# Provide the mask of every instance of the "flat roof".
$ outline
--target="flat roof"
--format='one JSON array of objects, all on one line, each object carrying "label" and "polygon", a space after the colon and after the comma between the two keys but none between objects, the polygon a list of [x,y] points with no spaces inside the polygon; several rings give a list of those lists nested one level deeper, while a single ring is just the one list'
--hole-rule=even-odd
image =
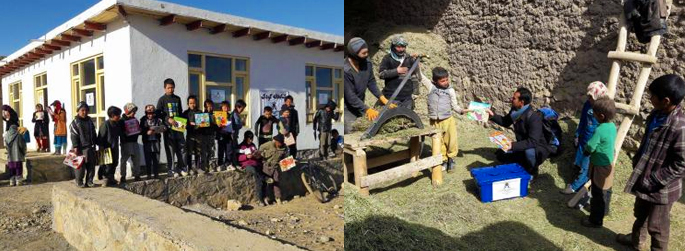
[{"label": "flat roof", "polygon": [[160,27],[176,23],[185,25],[189,31],[199,29],[205,29],[211,34],[217,34],[229,33],[234,37],[250,36],[255,40],[269,39],[274,43],[286,42],[293,46],[305,46],[309,48],[339,52],[343,50],[344,38],[336,35],[252,19],[165,2],[152,0],[102,0],[75,17],[62,24],[40,37],[42,40],[33,41],[22,48],[7,56],[0,64],[0,77],[18,70],[61,50],[71,47],[73,43],[79,43],[82,37],[91,37],[97,32],[106,32],[106,24],[120,18],[125,18],[129,15],[139,15],[153,18],[160,21]]}]

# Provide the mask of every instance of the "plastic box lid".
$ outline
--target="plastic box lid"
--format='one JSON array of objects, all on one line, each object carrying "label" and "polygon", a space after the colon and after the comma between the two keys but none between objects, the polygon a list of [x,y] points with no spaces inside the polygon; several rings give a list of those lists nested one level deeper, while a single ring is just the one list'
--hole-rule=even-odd
[{"label": "plastic box lid", "polygon": [[490,183],[498,181],[516,178],[530,179],[531,176],[518,164],[507,164],[491,167],[474,168],[470,171],[472,176],[475,178],[478,183]]}]

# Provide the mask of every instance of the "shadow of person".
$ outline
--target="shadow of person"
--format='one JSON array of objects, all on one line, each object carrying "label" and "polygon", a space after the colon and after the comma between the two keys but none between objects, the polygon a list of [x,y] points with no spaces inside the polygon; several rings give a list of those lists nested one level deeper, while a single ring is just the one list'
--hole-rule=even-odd
[{"label": "shadow of person", "polygon": [[354,221],[345,224],[344,239],[345,250],[480,250],[500,250],[504,249],[515,250],[561,250],[561,248],[527,226],[519,222],[505,221],[496,223],[486,226],[480,230],[466,234],[460,238],[450,236],[438,229],[405,221],[393,216],[379,216],[375,215],[358,221]]},{"label": "shadow of person", "polygon": [[566,205],[566,197],[559,194],[554,184],[554,179],[548,174],[544,173],[539,176],[538,181],[532,185],[535,189],[535,192],[530,192],[528,196],[532,199],[537,199],[541,207],[545,212],[548,222],[554,226],[565,230],[571,232],[577,233],[584,236],[598,244],[618,250],[627,250],[626,247],[621,245],[615,241],[616,232],[606,228],[588,228],[581,225],[579,221],[589,216],[580,210],[568,208]]},{"label": "shadow of person", "polygon": [[555,156],[551,156],[548,158],[549,162],[557,168],[558,175],[563,179],[566,184],[573,182],[577,177],[579,172],[579,168],[576,168],[574,164],[575,158],[576,148],[574,145],[575,132],[577,128],[577,123],[571,119],[561,119],[560,123],[563,133],[561,145],[561,152]]}]

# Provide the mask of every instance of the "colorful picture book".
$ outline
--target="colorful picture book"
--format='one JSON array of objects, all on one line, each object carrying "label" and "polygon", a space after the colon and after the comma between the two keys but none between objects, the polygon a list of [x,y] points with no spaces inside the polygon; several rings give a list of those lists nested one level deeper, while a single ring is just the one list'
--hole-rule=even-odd
[{"label": "colorful picture book", "polygon": [[175,122],[172,126],[172,130],[184,133],[186,131],[187,119],[180,117],[173,117],[173,119]]},{"label": "colorful picture book", "polygon": [[221,111],[215,111],[214,113],[214,117],[217,125],[220,127],[224,127],[228,125],[228,123],[229,125],[227,112]]},{"label": "colorful picture book", "polygon": [[63,164],[64,164],[75,169],[80,169],[85,160],[85,158],[86,157],[77,155],[74,151],[69,151],[71,152],[68,152],[63,162]]},{"label": "colorful picture book", "polygon": [[210,117],[209,113],[198,113],[194,115],[195,117],[195,122],[198,127],[209,127],[210,125]]},{"label": "colorful picture book", "polygon": [[285,172],[296,166],[296,162],[294,158],[291,156],[290,156],[278,162],[281,169],[281,171]]},{"label": "colorful picture book", "polygon": [[490,141],[498,145],[498,147],[504,151],[508,151],[511,145],[511,141],[500,131],[496,131],[491,133],[489,137]]},{"label": "colorful picture book", "polygon": [[164,126],[152,126],[148,128],[153,131],[154,134],[158,134],[164,132],[165,128]]},{"label": "colorful picture book", "polygon": [[475,121],[487,122],[489,119],[489,115],[486,111],[486,110],[491,108],[491,104],[483,103],[473,101],[469,103],[468,110],[470,110],[467,114],[467,118],[468,118]]},{"label": "colorful picture book", "polygon": [[127,136],[138,134],[141,132],[140,125],[139,121],[136,119],[129,119],[125,121],[124,122],[125,128],[125,132]]},{"label": "colorful picture book", "polygon": [[113,163],[111,148],[107,148],[97,151],[98,166],[99,165],[108,165]]}]

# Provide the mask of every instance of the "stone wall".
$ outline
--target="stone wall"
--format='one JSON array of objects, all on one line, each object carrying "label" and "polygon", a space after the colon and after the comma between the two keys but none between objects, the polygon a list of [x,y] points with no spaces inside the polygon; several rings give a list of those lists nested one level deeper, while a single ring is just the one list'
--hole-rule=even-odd
[{"label": "stone wall", "polygon": [[[351,0],[346,2],[345,23],[345,39],[355,36],[374,37],[378,30],[393,30],[369,41],[372,53],[382,46],[379,42],[386,40],[393,33],[419,30],[440,35],[446,42],[453,85],[462,96],[462,101],[481,100],[492,102],[497,111],[506,112],[508,99],[516,86],[529,87],[534,93],[538,104],[549,104],[566,116],[577,116],[584,101],[583,95],[588,83],[598,80],[607,82],[610,63],[606,56],[608,52],[615,49],[617,41],[618,16],[622,10],[619,0],[596,1],[530,0],[492,1],[483,0],[465,1],[432,0],[420,1],[377,0],[372,1]],[[685,0],[673,0],[673,8],[669,20],[669,31],[662,43],[657,55],[659,63],[653,68],[650,80],[667,73],[685,74],[685,5]],[[615,100],[626,103],[630,99],[638,74],[638,64],[627,64],[623,68]],[[642,99],[642,112],[630,133],[631,137],[623,146],[634,150],[641,133],[637,131],[651,106],[647,98]],[[628,51],[638,51],[644,47],[631,36]]]},{"label": "stone wall", "polygon": [[299,248],[273,240],[267,237],[229,226],[223,223],[214,221],[209,218],[193,213],[119,189],[113,188],[79,189],[71,182],[62,182],[55,185],[52,192],[53,216],[53,230],[63,235],[70,244],[80,250],[300,250]]},{"label": "stone wall", "polygon": [[[255,179],[251,174],[238,171],[221,171],[223,172],[212,173],[195,176],[190,176],[171,178],[160,180],[151,180],[128,183],[125,188],[134,193],[165,202],[178,207],[192,204],[201,203],[217,208],[223,208],[228,200],[237,200],[244,204],[251,204],[257,202],[255,191]],[[287,200],[295,196],[304,196],[307,192],[300,178],[302,170],[297,167],[282,173],[280,183],[282,194]],[[339,185],[343,183],[342,163],[340,158],[328,161],[311,161],[322,168],[324,172],[330,174]]]}]

